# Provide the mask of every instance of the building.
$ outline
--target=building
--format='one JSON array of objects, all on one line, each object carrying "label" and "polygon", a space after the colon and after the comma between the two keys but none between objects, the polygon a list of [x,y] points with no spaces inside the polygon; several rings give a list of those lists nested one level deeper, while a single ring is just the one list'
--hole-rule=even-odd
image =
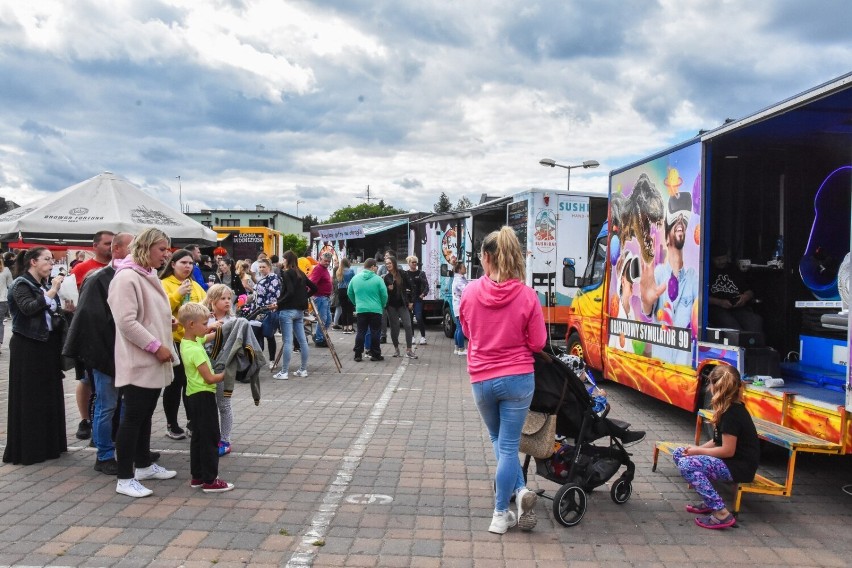
[{"label": "building", "polygon": [[302,219],[282,211],[267,209],[262,205],[258,204],[254,210],[242,209],[205,209],[198,212],[189,212],[185,214],[193,219],[210,228],[219,227],[225,228],[236,227],[266,227],[284,235],[293,234],[304,236]]}]

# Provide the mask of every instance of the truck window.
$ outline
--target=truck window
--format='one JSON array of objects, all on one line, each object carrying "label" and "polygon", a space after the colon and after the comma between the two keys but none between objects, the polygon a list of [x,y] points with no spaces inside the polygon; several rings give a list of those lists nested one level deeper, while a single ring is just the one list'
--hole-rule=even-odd
[{"label": "truck window", "polygon": [[594,244],[592,261],[587,265],[583,280],[584,286],[590,286],[600,284],[603,279],[605,271],[606,251],[606,237],[599,237]]}]

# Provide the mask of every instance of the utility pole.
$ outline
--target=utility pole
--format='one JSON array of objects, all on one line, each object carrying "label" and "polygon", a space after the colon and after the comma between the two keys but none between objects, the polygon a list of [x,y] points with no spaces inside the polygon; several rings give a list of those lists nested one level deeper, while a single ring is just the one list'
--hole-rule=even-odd
[{"label": "utility pole", "polygon": [[184,213],[182,201],[182,195],[181,176],[179,175],[175,177],[178,180],[179,184],[179,199],[180,209],[181,213]]},{"label": "utility pole", "polygon": [[381,198],[371,196],[370,190],[370,186],[368,184],[365,196],[357,196],[358,199],[363,199],[369,204],[371,201],[376,200],[381,200]]}]

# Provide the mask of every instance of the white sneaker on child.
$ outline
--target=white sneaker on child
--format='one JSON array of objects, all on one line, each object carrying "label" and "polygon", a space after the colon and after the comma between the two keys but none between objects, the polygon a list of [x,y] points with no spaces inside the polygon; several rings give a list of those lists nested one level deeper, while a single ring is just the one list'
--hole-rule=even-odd
[{"label": "white sneaker on child", "polygon": [[517,519],[514,512],[510,511],[506,511],[502,512],[494,512],[489,530],[489,532],[497,534],[505,534],[509,528],[516,526],[517,522]]}]

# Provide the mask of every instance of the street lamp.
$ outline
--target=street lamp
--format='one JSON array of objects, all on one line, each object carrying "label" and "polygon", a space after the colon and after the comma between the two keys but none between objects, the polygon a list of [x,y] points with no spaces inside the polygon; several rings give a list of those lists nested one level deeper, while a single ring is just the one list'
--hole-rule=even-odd
[{"label": "street lamp", "polygon": [[554,159],[545,158],[538,161],[542,166],[549,167],[560,167],[566,169],[568,172],[566,191],[570,191],[570,173],[572,169],[579,168],[587,169],[596,168],[600,165],[598,161],[594,160],[588,160],[576,165],[565,165],[557,163]]},{"label": "street lamp", "polygon": [[296,211],[297,215],[296,215],[298,218],[298,212],[299,204],[306,202],[302,200],[297,200],[296,203]]}]

